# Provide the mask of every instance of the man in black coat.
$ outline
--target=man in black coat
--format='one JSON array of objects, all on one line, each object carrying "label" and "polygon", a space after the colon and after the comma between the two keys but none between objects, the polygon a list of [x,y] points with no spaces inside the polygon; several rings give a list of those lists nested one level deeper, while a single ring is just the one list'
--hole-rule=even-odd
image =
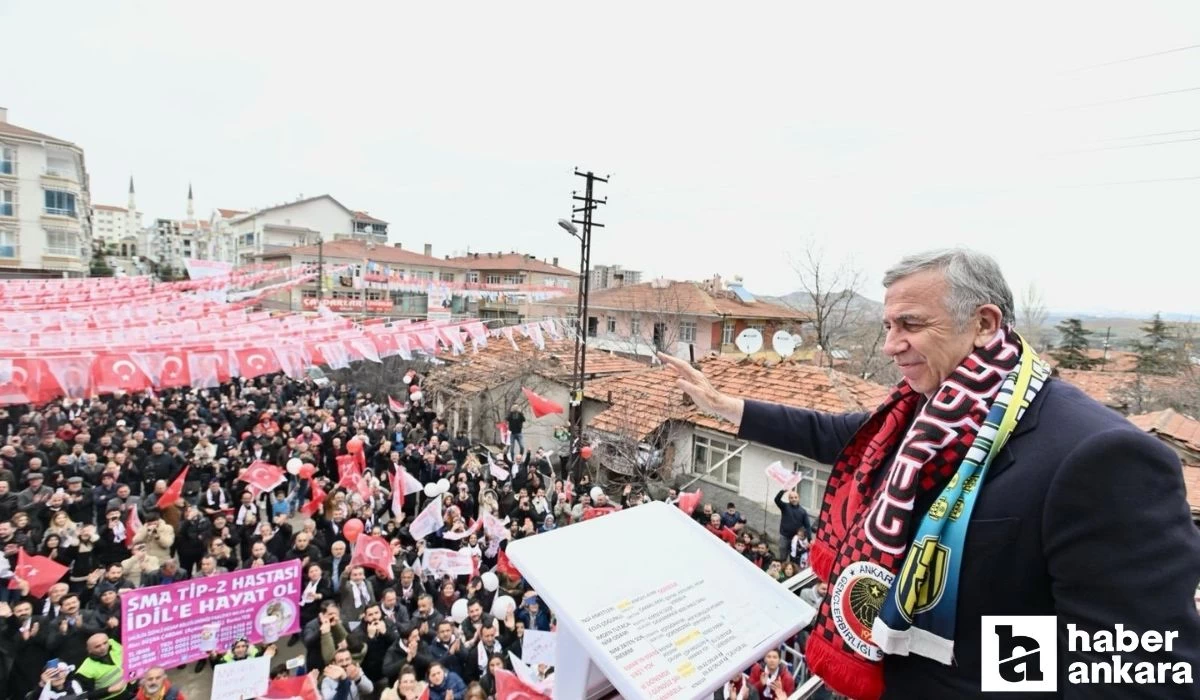
[{"label": "man in black coat", "polygon": [[[918,655],[883,655],[884,698],[981,698],[982,615],[1058,616],[1058,696],[1068,698],[1195,697],[1195,687],[1170,684],[1151,685],[1075,685],[1067,680],[1071,662],[1110,662],[1111,653],[1068,651],[1068,624],[1090,632],[1113,631],[1118,624],[1137,631],[1179,632],[1171,650],[1122,652],[1122,662],[1185,663],[1200,671],[1200,618],[1192,598],[1200,577],[1200,538],[1187,505],[1180,461],[1173,451],[1067,383],[1051,378],[1039,391],[988,470],[970,518],[959,577],[953,663],[945,665]],[[929,397],[981,340],[1012,324],[1013,296],[993,260],[964,250],[908,258],[885,276],[884,326],[889,330],[884,348],[913,390]],[[833,465],[868,414],[834,415],[724,395],[687,363],[660,355],[699,408],[740,426],[738,437]],[[912,511],[915,524],[928,512],[938,493],[917,499]],[[1046,696],[1011,692],[1007,698]],[[917,529],[909,528],[909,545]]]}]

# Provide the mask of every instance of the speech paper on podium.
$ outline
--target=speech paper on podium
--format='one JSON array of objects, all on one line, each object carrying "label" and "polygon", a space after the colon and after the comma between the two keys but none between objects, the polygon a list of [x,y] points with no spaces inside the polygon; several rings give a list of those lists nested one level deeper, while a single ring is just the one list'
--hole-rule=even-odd
[{"label": "speech paper on podium", "polygon": [[559,626],[555,674],[555,697],[582,698],[595,688],[598,670],[626,698],[690,700],[705,697],[811,621],[816,611],[675,507],[657,501],[509,544],[507,555],[556,614]]}]

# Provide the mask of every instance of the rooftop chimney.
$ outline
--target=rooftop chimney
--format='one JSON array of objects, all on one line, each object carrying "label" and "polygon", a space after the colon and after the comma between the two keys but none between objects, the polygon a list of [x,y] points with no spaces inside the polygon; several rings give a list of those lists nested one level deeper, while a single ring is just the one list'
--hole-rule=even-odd
[{"label": "rooftop chimney", "polygon": [[394,242],[394,247],[400,249],[398,248],[402,248],[402,243],[398,242],[396,242],[395,244]]},{"label": "rooftop chimney", "polygon": [[0,107],[0,123],[7,123],[7,108]]},{"label": "rooftop chimney", "polygon": [[428,257],[432,257],[432,244],[426,243],[424,246],[424,255]]},{"label": "rooftop chimney", "polygon": [[552,263],[555,267],[559,265],[559,258],[557,257],[553,257],[552,259]]}]

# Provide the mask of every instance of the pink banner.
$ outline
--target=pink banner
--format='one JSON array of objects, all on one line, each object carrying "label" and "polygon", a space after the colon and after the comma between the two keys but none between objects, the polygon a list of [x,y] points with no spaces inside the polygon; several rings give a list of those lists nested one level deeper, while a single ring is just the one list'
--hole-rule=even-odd
[{"label": "pink banner", "polygon": [[301,568],[299,560],[125,592],[121,595],[123,663],[127,680],[138,678],[153,666],[173,667],[206,657],[211,650],[228,651],[236,640],[245,637],[253,644],[270,643],[300,630],[299,603],[301,588]]}]

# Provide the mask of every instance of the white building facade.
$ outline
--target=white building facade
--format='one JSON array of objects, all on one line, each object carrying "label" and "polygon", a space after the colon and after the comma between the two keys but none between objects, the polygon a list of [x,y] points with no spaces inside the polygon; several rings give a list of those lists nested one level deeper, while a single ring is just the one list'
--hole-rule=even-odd
[{"label": "white building facade", "polygon": [[254,257],[272,253],[283,248],[314,245],[321,239],[327,242],[346,239],[352,239],[386,247],[388,240],[388,223],[371,217],[364,212],[351,210],[328,194],[263,209],[234,218],[226,224],[234,242],[239,264],[250,262]]},{"label": "white building facade", "polygon": [[7,110],[0,107],[0,276],[16,277],[39,276],[83,276],[87,274],[91,255],[91,213],[89,181],[82,148],[66,141],[10,124],[7,120]]}]

